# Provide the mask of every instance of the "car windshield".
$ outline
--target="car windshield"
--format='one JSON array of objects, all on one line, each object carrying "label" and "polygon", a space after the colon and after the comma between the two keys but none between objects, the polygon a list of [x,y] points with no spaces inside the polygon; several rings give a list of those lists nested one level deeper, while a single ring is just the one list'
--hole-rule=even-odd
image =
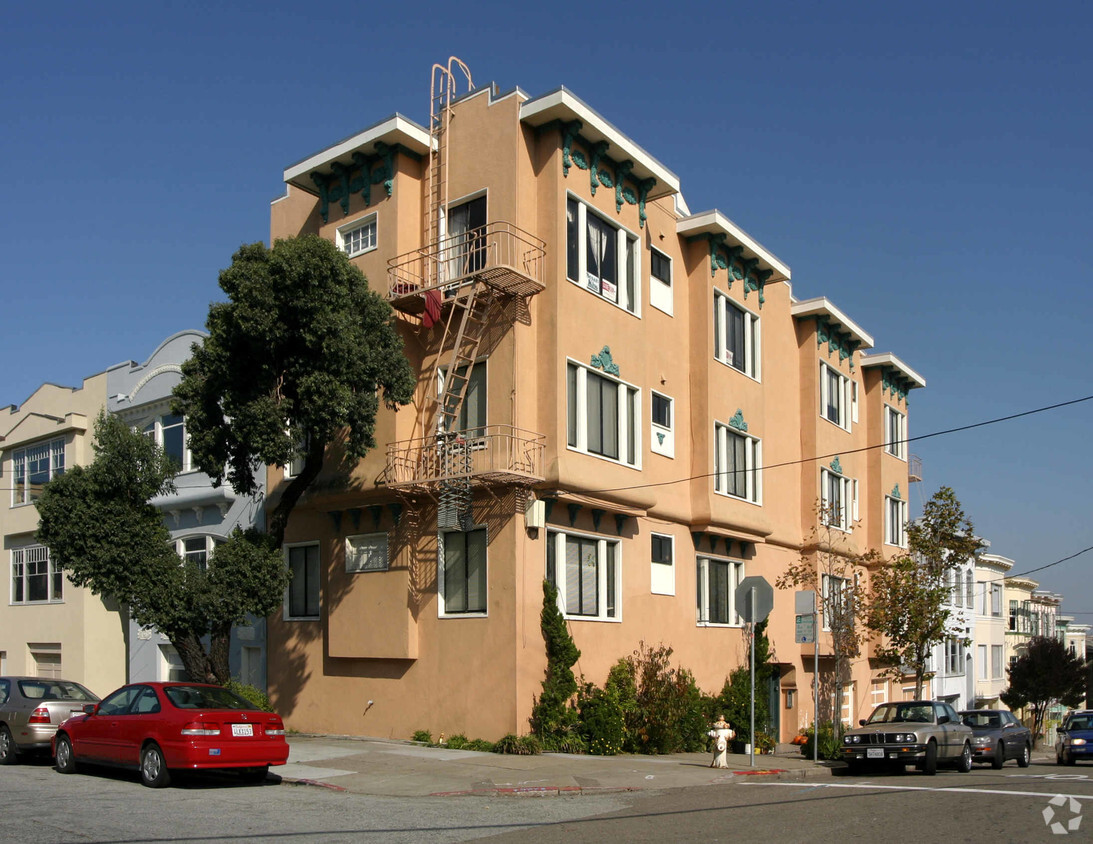
[{"label": "car windshield", "polygon": [[1070,730],[1086,730],[1090,729],[1090,718],[1086,716],[1077,716],[1071,718],[1066,724],[1065,729]]},{"label": "car windshield", "polygon": [[19,682],[20,693],[26,698],[33,700],[49,700],[91,702],[99,699],[78,683],[67,681],[53,680],[28,680]]},{"label": "car windshield", "polygon": [[169,686],[164,689],[166,696],[175,707],[182,709],[212,709],[235,710],[254,710],[259,708],[244,698],[225,688],[213,686]]},{"label": "car windshield", "polygon": [[1001,717],[998,713],[988,712],[967,712],[962,714],[963,723],[967,726],[974,728],[997,728],[1001,727]]},{"label": "car windshield", "polygon": [[867,723],[917,722],[926,723],[933,723],[932,706],[927,703],[894,703],[878,706],[871,715]]}]

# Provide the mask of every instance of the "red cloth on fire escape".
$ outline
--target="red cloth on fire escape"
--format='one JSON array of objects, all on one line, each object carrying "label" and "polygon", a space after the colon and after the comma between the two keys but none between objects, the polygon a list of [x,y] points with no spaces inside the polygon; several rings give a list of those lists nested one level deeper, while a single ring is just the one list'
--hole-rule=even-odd
[{"label": "red cloth on fire escape", "polygon": [[430,328],[439,321],[441,314],[441,307],[442,297],[440,291],[436,290],[429,290],[424,293],[425,305],[422,319],[425,327]]}]

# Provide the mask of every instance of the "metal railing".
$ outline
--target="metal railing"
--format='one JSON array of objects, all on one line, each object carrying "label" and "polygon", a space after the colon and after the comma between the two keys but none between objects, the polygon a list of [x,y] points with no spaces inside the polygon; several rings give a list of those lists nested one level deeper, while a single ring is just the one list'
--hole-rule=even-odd
[{"label": "metal railing", "polygon": [[387,486],[430,486],[446,480],[463,479],[485,483],[524,483],[542,480],[542,462],[546,439],[543,435],[504,425],[489,425],[466,430],[395,442],[387,444]]}]

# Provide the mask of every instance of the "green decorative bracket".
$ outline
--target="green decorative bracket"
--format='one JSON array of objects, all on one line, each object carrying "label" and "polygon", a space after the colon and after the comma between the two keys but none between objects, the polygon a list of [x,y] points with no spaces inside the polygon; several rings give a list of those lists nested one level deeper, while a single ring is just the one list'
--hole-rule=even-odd
[{"label": "green decorative bracket", "polygon": [[837,455],[830,464],[830,469],[837,474],[842,475],[843,471],[838,457]]},{"label": "green decorative bracket", "polygon": [[347,511],[353,524],[354,530],[358,531],[360,530],[361,512],[362,512],[360,508],[352,508]]},{"label": "green decorative bracket", "polygon": [[577,516],[582,508],[580,504],[570,503],[567,506],[569,517],[569,523],[571,527],[575,526]]},{"label": "green decorative bracket", "polygon": [[549,523],[555,504],[557,503],[557,499],[553,498],[544,498],[545,506],[545,521]]},{"label": "green decorative bracket", "polygon": [[330,516],[334,525],[335,532],[340,533],[341,531],[342,511],[328,511],[328,516]]},{"label": "green decorative bracket", "polygon": [[830,358],[833,353],[838,352],[840,362],[849,359],[850,370],[854,371],[854,363],[853,354],[861,345],[859,341],[851,338],[849,333],[840,331],[838,327],[820,314],[815,317],[816,324],[817,347],[820,348],[826,343],[828,347],[828,357]]},{"label": "green decorative bracket", "polygon": [[616,526],[616,532],[618,536],[621,536],[625,527],[627,521],[629,517],[623,514],[615,514],[614,518]]},{"label": "green decorative bracket", "polygon": [[599,354],[592,355],[591,360],[592,367],[600,369],[609,375],[620,376],[620,370],[617,364],[613,361],[610,349],[605,345]]},{"label": "green decorative bracket", "polygon": [[901,499],[901,496],[898,482],[893,488],[890,494],[891,497],[898,500]]},{"label": "green decorative bracket", "polygon": [[701,540],[704,535],[702,532],[692,532],[691,534],[696,551],[700,550]]},{"label": "green decorative bracket", "polygon": [[732,556],[732,541],[729,537],[725,539],[726,549],[726,556]]},{"label": "green decorative bracket", "polygon": [[738,409],[728,424],[728,426],[745,433],[748,431],[748,425],[743,417],[742,410],[738,408]]},{"label": "green decorative bracket", "polygon": [[380,525],[383,509],[381,505],[372,505],[368,508],[373,521],[374,529],[378,530]]},{"label": "green decorative bracket", "polygon": [[401,516],[403,511],[403,505],[398,502],[393,502],[388,504],[388,508],[392,515],[396,528],[400,525]]},{"label": "green decorative bracket", "polygon": [[591,142],[580,134],[583,125],[579,120],[561,124],[563,176],[568,177],[570,168],[574,165],[589,172],[591,193],[594,197],[600,185],[615,189],[616,213],[621,212],[624,203],[639,208],[639,227],[643,227],[647,219],[646,206],[648,195],[658,182],[653,178],[638,180],[632,174],[635,165],[632,160],[617,161],[608,155],[609,144],[605,141]]},{"label": "green decorative bracket", "polygon": [[393,193],[394,159],[399,150],[398,145],[392,146],[378,141],[375,146],[375,155],[367,155],[359,151],[353,153],[351,165],[333,162],[330,173],[311,172],[310,177],[320,194],[320,213],[324,222],[329,222],[329,206],[334,203],[340,204],[344,216],[349,214],[350,197],[358,192],[367,208],[371,203],[371,186],[382,184],[388,197]]},{"label": "green decorative bracket", "polygon": [[600,524],[603,516],[606,511],[598,508],[592,508],[590,512],[592,516],[594,529],[598,532],[600,529]]},{"label": "green decorative bracket", "polygon": [[891,393],[892,397],[898,401],[902,401],[906,405],[909,392],[911,388],[912,382],[903,376],[899,371],[892,367],[885,367],[882,371],[882,395],[886,393]]}]

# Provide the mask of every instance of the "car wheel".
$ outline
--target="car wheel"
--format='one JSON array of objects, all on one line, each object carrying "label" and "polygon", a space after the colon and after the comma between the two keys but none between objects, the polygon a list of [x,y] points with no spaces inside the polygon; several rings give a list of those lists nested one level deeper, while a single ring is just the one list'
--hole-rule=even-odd
[{"label": "car wheel", "polygon": [[0,725],[0,764],[13,764],[18,761],[18,755],[13,737],[7,725]]},{"label": "car wheel", "polygon": [[994,754],[992,761],[992,768],[996,770],[1000,769],[1004,766],[1005,760],[1005,745],[1000,741],[995,745]]},{"label": "car wheel", "polygon": [[1031,759],[1031,753],[1030,746],[1026,743],[1023,747],[1021,754],[1017,759],[1018,767],[1025,768],[1029,767]]},{"label": "car wheel", "polygon": [[140,769],[142,784],[152,788],[161,788],[170,785],[170,774],[167,768],[161,749],[156,744],[152,743],[145,746],[141,752]]},{"label": "car wheel", "polygon": [[957,762],[956,769],[958,772],[965,773],[970,772],[972,765],[972,752],[970,744],[965,742],[962,752]]},{"label": "car wheel", "polygon": [[73,750],[70,739],[66,736],[62,735],[57,738],[56,743],[55,762],[57,771],[63,774],[76,773],[77,767]]},{"label": "car wheel", "polygon": [[268,773],[268,765],[258,767],[242,769],[240,773],[241,777],[244,782],[256,784],[262,783],[266,780]]},{"label": "car wheel", "polygon": [[938,750],[936,742],[932,740],[927,744],[922,771],[927,775],[932,776],[937,773],[938,761]]},{"label": "car wheel", "polygon": [[1076,759],[1068,752],[1064,748],[1063,754],[1064,764],[1070,766],[1074,766],[1076,763]]}]

